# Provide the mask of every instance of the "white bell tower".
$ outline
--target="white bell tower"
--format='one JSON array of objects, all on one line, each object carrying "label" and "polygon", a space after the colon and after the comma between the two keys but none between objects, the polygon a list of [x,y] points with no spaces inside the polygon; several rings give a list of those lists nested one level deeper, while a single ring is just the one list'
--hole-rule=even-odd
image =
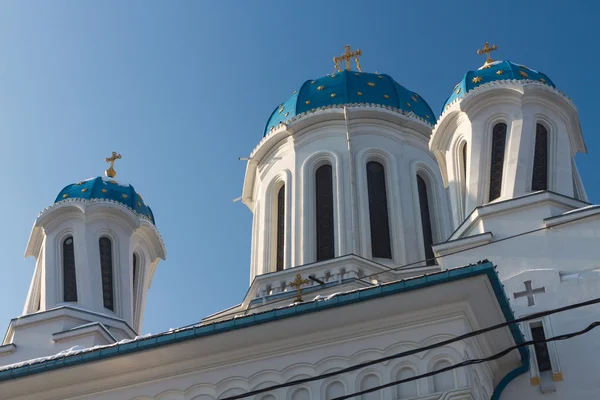
[{"label": "white bell tower", "polygon": [[573,160],[577,152],[586,152],[576,108],[571,99],[558,90],[547,75],[522,65],[506,61],[493,61],[488,53],[497,48],[486,44],[479,54],[488,54],[488,59],[482,67],[466,74],[447,101],[431,137],[430,146],[438,161],[445,184],[449,189],[455,229],[477,207],[493,202],[507,200],[541,190],[546,190],[581,200],[588,200]]},{"label": "white bell tower", "polygon": [[[54,204],[42,211],[34,223],[25,255],[36,258],[36,266],[22,315],[12,320],[0,349],[0,357],[4,353],[10,360],[0,358],[4,364],[57,353],[74,346],[91,347],[95,345],[109,344],[122,339],[134,338],[140,332],[147,292],[159,260],[165,258],[165,248],[154,222],[152,211],[132,186],[119,183],[114,178],[116,174],[111,164],[104,177],[98,177],[67,186],[59,194]],[[113,157],[106,160],[112,163],[120,156],[113,152]]]}]

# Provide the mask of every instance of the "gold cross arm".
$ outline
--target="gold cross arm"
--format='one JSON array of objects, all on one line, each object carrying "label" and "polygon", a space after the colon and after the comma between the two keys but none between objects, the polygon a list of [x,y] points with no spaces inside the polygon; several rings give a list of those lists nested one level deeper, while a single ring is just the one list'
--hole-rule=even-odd
[{"label": "gold cross arm", "polygon": [[302,278],[301,274],[297,274],[295,280],[289,283],[288,286],[295,288],[297,289],[296,301],[301,302],[303,301],[301,295],[301,289],[302,285],[304,285],[310,283],[310,280],[306,279],[302,279]]},{"label": "gold cross arm", "polygon": [[117,159],[121,159],[121,155],[113,151],[112,156],[105,159],[106,163],[110,162],[110,166],[109,167],[105,172],[106,176],[112,178],[116,177],[116,172],[114,169],[114,163]]},{"label": "gold cross arm", "polygon": [[498,49],[497,45],[495,45],[489,46],[489,42],[485,42],[483,48],[477,50],[477,54],[480,55],[484,55],[484,53],[487,57],[486,61],[484,65],[492,62],[495,61],[491,58],[490,53]]},{"label": "gold cross arm", "polygon": [[352,51],[350,46],[346,44],[344,54],[337,56],[333,56],[333,60],[335,64],[334,73],[342,71],[339,65],[341,62],[345,62],[345,69],[349,71],[352,69],[350,63],[352,58],[354,58],[357,65],[358,72],[362,72],[359,61],[359,57],[362,56],[362,51],[359,49]]}]

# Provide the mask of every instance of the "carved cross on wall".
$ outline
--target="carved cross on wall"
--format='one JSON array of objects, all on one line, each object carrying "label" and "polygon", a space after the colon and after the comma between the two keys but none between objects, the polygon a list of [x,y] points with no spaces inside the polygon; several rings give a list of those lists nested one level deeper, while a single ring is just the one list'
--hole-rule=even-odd
[{"label": "carved cross on wall", "polygon": [[535,305],[535,299],[534,295],[537,294],[542,293],[546,293],[545,291],[545,287],[538,288],[534,289],[532,287],[531,281],[525,281],[524,283],[525,287],[525,291],[519,292],[515,292],[514,294],[514,298],[516,299],[527,296],[528,302],[528,306],[532,306]]}]

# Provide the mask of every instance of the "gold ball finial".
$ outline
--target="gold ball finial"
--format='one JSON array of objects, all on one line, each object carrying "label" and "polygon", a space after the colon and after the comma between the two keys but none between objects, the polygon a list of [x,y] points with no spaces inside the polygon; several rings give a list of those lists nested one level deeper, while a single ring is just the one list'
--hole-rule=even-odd
[{"label": "gold ball finial", "polygon": [[114,163],[117,159],[121,159],[122,157],[121,155],[113,151],[111,157],[105,159],[106,162],[110,162],[111,163],[108,169],[106,170],[105,171],[105,175],[110,178],[114,178],[116,176],[116,172],[114,168]]}]

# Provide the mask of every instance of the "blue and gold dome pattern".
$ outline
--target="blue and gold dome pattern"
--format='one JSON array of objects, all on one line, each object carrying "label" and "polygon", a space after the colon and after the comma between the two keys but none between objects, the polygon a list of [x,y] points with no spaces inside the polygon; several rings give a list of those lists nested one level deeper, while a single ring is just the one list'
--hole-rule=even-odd
[{"label": "blue and gold dome pattern", "polygon": [[508,61],[493,61],[486,64],[478,70],[467,72],[459,83],[454,88],[453,92],[446,101],[442,109],[442,113],[457,99],[464,97],[470,91],[480,86],[491,82],[505,80],[523,80],[536,81],[554,88],[555,87],[551,79],[543,73],[529,68],[525,66]]},{"label": "blue and gold dome pattern", "polygon": [[103,177],[97,177],[69,185],[62,189],[54,201],[57,203],[69,199],[85,199],[89,200],[96,199],[110,200],[124,205],[133,211],[137,214],[146,218],[155,224],[154,216],[151,209],[145,202],[141,195],[134,190],[133,186],[119,183],[114,179]]},{"label": "blue and gold dome pattern", "polygon": [[321,78],[306,81],[288,100],[278,106],[270,116],[265,129],[264,136],[273,130],[280,124],[300,114],[326,107],[339,106],[350,104],[364,104],[395,108],[407,113],[412,113],[416,116],[431,124],[435,122],[433,113],[428,103],[416,93],[409,90],[394,81],[389,75],[358,72],[348,70],[344,70]]}]

